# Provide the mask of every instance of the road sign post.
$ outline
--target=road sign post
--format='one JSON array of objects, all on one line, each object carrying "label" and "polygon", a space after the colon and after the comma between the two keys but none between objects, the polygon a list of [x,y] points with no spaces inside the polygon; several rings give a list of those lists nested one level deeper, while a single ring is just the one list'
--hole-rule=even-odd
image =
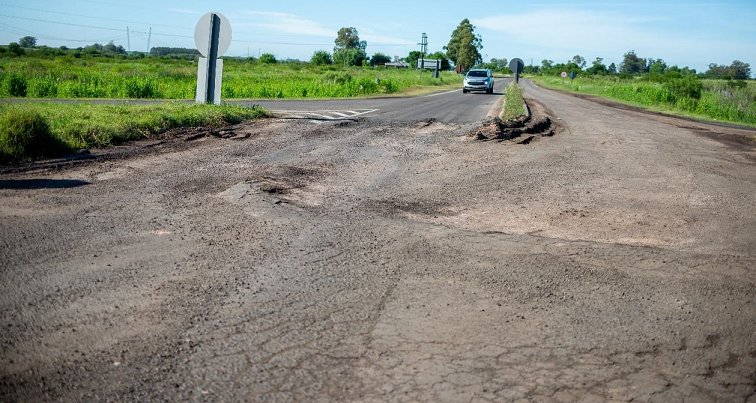
[{"label": "road sign post", "polygon": [[441,69],[441,60],[437,59],[424,59],[420,58],[422,59],[418,59],[417,66],[418,69],[430,69],[434,70],[433,75],[434,79],[439,77],[439,73]]},{"label": "road sign post", "polygon": [[217,59],[227,51],[231,41],[231,28],[228,19],[220,13],[206,13],[198,22],[195,31],[195,43],[199,52],[203,57],[199,59],[196,98],[196,102],[203,104],[207,103],[220,104],[221,98],[223,59]]},{"label": "road sign post", "polygon": [[510,61],[509,68],[513,71],[515,78],[515,83],[519,83],[519,78],[524,69],[524,63],[521,59],[517,58],[515,58]]}]

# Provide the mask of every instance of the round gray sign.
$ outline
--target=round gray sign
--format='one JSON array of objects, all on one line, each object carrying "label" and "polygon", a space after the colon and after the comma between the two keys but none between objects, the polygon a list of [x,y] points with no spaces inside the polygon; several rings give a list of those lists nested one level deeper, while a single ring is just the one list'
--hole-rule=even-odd
[{"label": "round gray sign", "polygon": [[217,56],[222,56],[229,48],[231,41],[232,34],[230,22],[222,13],[212,12],[204,15],[200,18],[196,26],[194,38],[196,46],[201,55],[207,58],[210,52],[211,40],[210,30],[212,25],[212,18],[213,14],[217,15],[220,20],[220,24],[218,46],[218,52]]},{"label": "round gray sign", "polygon": [[511,70],[515,73],[522,73],[524,69],[524,63],[521,59],[517,58],[515,58],[510,61],[509,66]]}]

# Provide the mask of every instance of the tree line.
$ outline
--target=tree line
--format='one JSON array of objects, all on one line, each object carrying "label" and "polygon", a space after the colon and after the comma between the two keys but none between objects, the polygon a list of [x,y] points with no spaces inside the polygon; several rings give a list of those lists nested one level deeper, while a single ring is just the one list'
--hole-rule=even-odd
[{"label": "tree line", "polygon": [[[709,64],[707,72],[699,73],[687,67],[670,66],[661,58],[641,58],[633,49],[624,54],[622,62],[618,65],[614,63],[606,65],[603,58],[597,57],[589,65],[583,57],[578,55],[561,64],[549,59],[542,60],[540,66],[532,65],[525,67],[525,73],[534,74],[553,75],[565,72],[586,75],[610,75],[629,76],[646,75],[653,80],[664,81],[681,77],[694,76],[701,78],[743,80],[752,78],[750,64],[735,59],[730,65]],[[420,58],[436,59],[441,60],[441,70],[449,70],[456,67],[461,72],[473,67],[487,68],[497,72],[510,73],[506,58],[493,58],[488,62],[483,62],[480,51],[483,47],[481,36],[475,32],[476,27],[465,17],[452,33],[448,43],[441,51],[423,54],[419,51],[412,51],[406,56],[400,59],[411,67],[415,66]],[[321,50],[315,51],[309,62],[316,65],[361,66],[382,66],[394,60],[389,56],[379,52],[370,57],[366,54],[367,42],[360,39],[357,29],[353,27],[343,27],[337,33],[332,52]],[[24,36],[17,41],[0,48],[0,55],[21,56],[25,54],[27,49],[34,49],[36,54],[44,56],[58,56],[72,54],[76,57],[83,55],[100,56],[127,56],[128,52],[121,45],[115,45],[112,41],[104,45],[96,43],[88,46],[71,49],[64,46],[57,48],[38,46],[36,38],[32,36]],[[173,47],[152,47],[149,56],[179,58],[196,58],[200,54],[196,49]],[[261,63],[279,63],[273,54],[265,53],[258,58]],[[145,57],[144,53],[132,51],[130,56]]]},{"label": "tree line", "polygon": [[688,67],[670,66],[661,58],[640,58],[633,49],[623,54],[623,60],[618,66],[613,63],[605,65],[602,58],[598,57],[588,67],[586,60],[578,54],[565,63],[556,63],[551,60],[543,59],[540,66],[526,66],[526,73],[536,74],[553,75],[563,72],[571,72],[590,75],[613,75],[628,76],[647,75],[651,77],[660,79],[669,78],[677,78],[683,76],[697,76],[701,78],[746,80],[750,78],[751,74],[750,64],[737,60],[733,61],[729,66],[724,65],[710,64],[708,71],[698,74],[696,70]]}]

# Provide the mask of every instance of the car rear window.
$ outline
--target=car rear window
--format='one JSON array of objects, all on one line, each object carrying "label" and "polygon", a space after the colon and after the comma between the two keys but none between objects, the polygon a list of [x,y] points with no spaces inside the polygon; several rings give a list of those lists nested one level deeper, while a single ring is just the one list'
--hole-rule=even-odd
[{"label": "car rear window", "polygon": [[472,71],[468,72],[468,77],[487,77],[487,72],[485,71]]}]

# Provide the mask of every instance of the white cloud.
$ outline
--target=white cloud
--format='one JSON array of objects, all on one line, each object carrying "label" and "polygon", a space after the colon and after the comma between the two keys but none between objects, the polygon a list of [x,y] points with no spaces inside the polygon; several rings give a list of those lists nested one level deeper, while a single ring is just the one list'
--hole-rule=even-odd
[{"label": "white cloud", "polygon": [[368,46],[375,45],[399,45],[403,46],[412,44],[412,41],[405,38],[400,38],[391,36],[387,36],[378,34],[366,33],[360,33],[359,35],[361,40],[367,40]]},{"label": "white cloud", "polygon": [[200,15],[203,14],[199,12],[194,10],[187,9],[169,8],[168,11],[172,13],[186,14],[195,15]]},{"label": "white cloud", "polygon": [[315,36],[326,37],[335,37],[337,30],[326,27],[314,21],[292,14],[277,12],[255,11],[247,11],[243,14],[253,18],[253,20],[246,20],[239,21],[239,26],[259,28],[280,33]]},{"label": "white cloud", "polygon": [[625,47],[629,49],[658,40],[658,36],[644,30],[644,25],[651,20],[625,17],[621,14],[553,9],[555,10],[540,10],[522,14],[502,15],[478,19],[472,21],[476,26],[504,34],[501,40],[522,42],[545,48],[574,48],[591,49],[598,52],[607,51]]}]

